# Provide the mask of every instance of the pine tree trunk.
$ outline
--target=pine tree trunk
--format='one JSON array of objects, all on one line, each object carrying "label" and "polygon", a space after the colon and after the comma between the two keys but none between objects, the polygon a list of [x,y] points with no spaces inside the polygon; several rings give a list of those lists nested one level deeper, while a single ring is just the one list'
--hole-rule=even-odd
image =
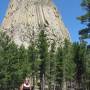
[{"label": "pine tree trunk", "polygon": [[35,75],[33,75],[33,85],[32,90],[35,90]]},{"label": "pine tree trunk", "polygon": [[45,90],[45,75],[43,73],[42,84],[42,90]]},{"label": "pine tree trunk", "polygon": [[70,79],[69,84],[70,82],[70,89],[72,89],[72,81]]},{"label": "pine tree trunk", "polygon": [[51,80],[49,81],[48,90],[51,90],[52,86],[51,88]]},{"label": "pine tree trunk", "polygon": [[53,90],[55,90],[56,86],[54,81],[54,86]]},{"label": "pine tree trunk", "polygon": [[88,90],[90,90],[90,81],[88,84]]},{"label": "pine tree trunk", "polygon": [[45,90],[45,75],[43,74],[40,81],[40,90]]},{"label": "pine tree trunk", "polygon": [[64,77],[63,84],[62,90],[67,90],[66,85],[66,81]]}]

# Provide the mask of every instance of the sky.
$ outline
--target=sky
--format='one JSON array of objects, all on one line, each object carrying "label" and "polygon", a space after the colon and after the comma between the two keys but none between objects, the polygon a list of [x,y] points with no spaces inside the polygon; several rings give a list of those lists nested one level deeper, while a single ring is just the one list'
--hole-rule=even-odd
[{"label": "sky", "polygon": [[[53,1],[55,4],[59,12],[62,17],[64,23],[70,33],[71,37],[71,40],[74,42],[79,40],[79,38],[78,31],[83,28],[83,25],[80,23],[81,22],[77,20],[77,17],[84,14],[84,10],[80,7],[81,0],[53,0]],[[9,0],[0,0],[0,25],[5,15],[9,2]]]}]

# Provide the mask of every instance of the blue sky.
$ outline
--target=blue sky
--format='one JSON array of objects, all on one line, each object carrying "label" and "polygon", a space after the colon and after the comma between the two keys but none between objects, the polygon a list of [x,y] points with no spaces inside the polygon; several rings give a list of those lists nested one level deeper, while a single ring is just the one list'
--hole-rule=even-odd
[{"label": "blue sky", "polygon": [[[53,1],[57,7],[60,14],[61,14],[66,27],[67,27],[69,31],[71,36],[71,40],[74,41],[78,41],[79,36],[78,35],[78,31],[84,26],[75,18],[77,17],[83,14],[84,14],[84,10],[80,7],[81,0],[53,0]],[[0,0],[0,24],[2,22],[3,18],[5,15],[6,10],[8,6],[9,0]]]}]

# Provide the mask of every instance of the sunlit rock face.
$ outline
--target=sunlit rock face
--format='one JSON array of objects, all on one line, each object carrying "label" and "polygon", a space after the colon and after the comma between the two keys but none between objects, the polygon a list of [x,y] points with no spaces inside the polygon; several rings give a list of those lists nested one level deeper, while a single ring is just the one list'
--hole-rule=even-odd
[{"label": "sunlit rock face", "polygon": [[26,48],[29,45],[32,40],[34,40],[34,41],[38,39],[38,35],[40,31],[41,30],[45,30],[45,32],[47,35],[48,41],[51,42],[54,40],[57,44],[63,42],[65,38],[69,39],[69,34],[67,30],[64,25],[61,17],[57,11],[56,7],[53,4],[51,0],[10,0],[10,2],[4,19],[2,23],[1,27],[12,39],[13,40],[14,40],[16,44],[20,46],[22,43]]}]

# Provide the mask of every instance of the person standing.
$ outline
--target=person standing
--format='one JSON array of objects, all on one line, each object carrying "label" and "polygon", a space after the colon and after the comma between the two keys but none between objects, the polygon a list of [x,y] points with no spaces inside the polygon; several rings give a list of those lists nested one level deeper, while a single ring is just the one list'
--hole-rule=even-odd
[{"label": "person standing", "polygon": [[26,78],[24,82],[20,87],[20,90],[31,90],[31,87],[30,82],[28,78]]}]

